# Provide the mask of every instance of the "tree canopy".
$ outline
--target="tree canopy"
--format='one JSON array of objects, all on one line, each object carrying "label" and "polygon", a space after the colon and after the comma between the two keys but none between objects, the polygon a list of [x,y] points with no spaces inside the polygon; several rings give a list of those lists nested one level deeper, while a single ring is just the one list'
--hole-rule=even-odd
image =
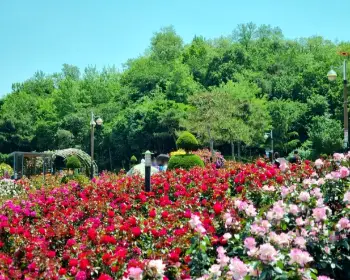
[{"label": "tree canopy", "polygon": [[12,91],[0,100],[0,152],[4,155],[16,150],[29,151],[42,151],[77,147],[87,152],[90,148],[89,116],[92,111],[104,119],[103,127],[96,126],[95,139],[96,161],[101,169],[113,169],[128,163],[132,154],[139,158],[146,149],[156,152],[168,152],[175,149],[177,132],[186,129],[196,134],[204,145],[238,143],[252,147],[265,146],[263,135],[266,130],[273,129],[276,149],[285,154],[300,146],[307,140],[311,141],[311,147],[319,152],[330,152],[340,146],[330,144],[328,139],[324,139],[324,151],[319,140],[325,135],[341,135],[343,108],[341,80],[331,83],[327,80],[326,74],[331,65],[338,65],[341,61],[338,51],[349,46],[347,42],[335,43],[318,36],[293,40],[285,38],[279,28],[266,25],[259,26],[250,23],[239,25],[230,36],[213,39],[207,39],[197,35],[187,45],[172,27],[163,28],[151,38],[149,47],[143,55],[127,61],[122,72],[114,68],[105,68],[100,71],[93,67],[79,69],[73,65],[64,64],[60,72],[51,74],[38,71],[28,80],[13,84]]}]

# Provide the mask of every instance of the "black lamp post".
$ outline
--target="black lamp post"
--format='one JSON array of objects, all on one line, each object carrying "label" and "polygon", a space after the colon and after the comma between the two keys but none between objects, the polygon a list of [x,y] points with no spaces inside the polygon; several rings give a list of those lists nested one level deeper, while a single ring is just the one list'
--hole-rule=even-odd
[{"label": "black lamp post", "polygon": [[151,169],[152,161],[151,156],[152,158],[152,153],[148,150],[144,153],[145,155],[145,190],[146,192],[150,192],[151,190]]},{"label": "black lamp post", "polygon": [[270,136],[271,142],[271,150],[272,156],[271,158],[273,162],[274,158],[274,149],[273,136],[273,132],[272,129],[269,133],[265,133],[264,137],[266,141]]}]

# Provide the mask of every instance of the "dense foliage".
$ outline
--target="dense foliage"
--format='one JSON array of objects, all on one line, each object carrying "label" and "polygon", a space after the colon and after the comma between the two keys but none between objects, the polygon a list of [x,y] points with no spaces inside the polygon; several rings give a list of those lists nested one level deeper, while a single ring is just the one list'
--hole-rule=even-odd
[{"label": "dense foliage", "polygon": [[79,169],[81,167],[81,163],[78,157],[74,156],[69,156],[66,160],[66,167],[69,169],[76,170],[74,169]]},{"label": "dense foliage", "polygon": [[187,131],[183,131],[179,136],[176,142],[177,147],[180,149],[182,149],[188,152],[191,151],[192,151],[198,148],[198,142],[194,135]]},{"label": "dense foliage", "polygon": [[105,174],[83,185],[72,181],[64,186],[54,181],[39,190],[32,191],[32,181],[21,181],[17,184],[28,191],[22,197],[6,201],[0,208],[0,278],[5,279],[104,279],[140,280],[145,279],[240,279],[304,279],[349,279],[350,269],[350,249],[349,245],[350,229],[349,213],[350,209],[349,168],[349,155],[335,154],[334,161],[317,160],[314,165],[308,162],[298,166],[282,164],[279,169],[262,161],[251,164],[231,164],[229,169],[196,168],[189,171],[179,170],[157,174],[152,177],[152,192],[144,192],[143,178],[121,175]]},{"label": "dense foliage", "polygon": [[196,166],[203,167],[204,167],[204,163],[201,158],[197,155],[191,154],[186,154],[184,155],[176,155],[171,157],[168,164],[168,168],[169,170],[182,168],[188,170]]},{"label": "dense foliage", "polygon": [[[168,152],[175,149],[177,132],[186,129],[197,135],[204,146],[219,144],[228,144],[240,154],[241,147],[257,147],[266,144],[262,134],[273,126],[275,150],[287,154],[308,139],[316,153],[325,152],[341,148],[342,94],[341,78],[331,84],[325,76],[331,65],[337,66],[342,61],[336,51],[347,50],[346,44],[329,42],[321,37],[314,37],[291,40],[284,37],[280,29],[264,25],[245,24],[237,26],[232,36],[209,39],[197,36],[186,45],[172,28],[165,28],[154,34],[149,48],[143,56],[128,60],[122,73],[111,67],[99,71],[92,66],[80,71],[76,66],[64,64],[61,72],[53,74],[38,72],[29,80],[13,84],[12,91],[0,101],[0,150],[4,155],[16,150],[31,151],[42,151],[78,147],[89,152],[89,117],[91,110],[104,119],[104,126],[96,126],[96,159],[100,169],[114,169],[122,164],[127,165],[133,153],[139,158],[147,148],[153,152]],[[327,136],[321,145],[319,141],[319,133]]]}]

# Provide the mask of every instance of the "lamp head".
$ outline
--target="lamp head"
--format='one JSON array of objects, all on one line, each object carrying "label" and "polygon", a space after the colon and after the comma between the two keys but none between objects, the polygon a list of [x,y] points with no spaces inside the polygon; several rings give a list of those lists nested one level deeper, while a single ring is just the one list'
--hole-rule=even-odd
[{"label": "lamp head", "polygon": [[327,73],[328,80],[331,81],[335,81],[337,77],[337,73],[332,69]]},{"label": "lamp head", "polygon": [[98,119],[97,117],[96,124],[100,126],[100,124],[101,126],[103,122],[102,118],[99,117]]}]

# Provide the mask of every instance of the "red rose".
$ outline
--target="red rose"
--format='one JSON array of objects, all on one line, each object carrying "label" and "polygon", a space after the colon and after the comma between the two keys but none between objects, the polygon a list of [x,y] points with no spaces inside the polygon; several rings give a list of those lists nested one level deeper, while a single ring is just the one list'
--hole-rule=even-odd
[{"label": "red rose", "polygon": [[223,210],[223,206],[219,203],[218,202],[214,204],[213,209],[216,215],[219,215]]},{"label": "red rose", "polygon": [[54,251],[49,251],[48,250],[47,255],[49,258],[54,258],[56,254],[56,252]]},{"label": "red rose", "polygon": [[189,255],[185,256],[184,259],[185,263],[187,263],[188,264],[191,260],[191,256]]},{"label": "red rose", "polygon": [[113,280],[113,278],[107,274],[102,273],[99,277],[98,280]]},{"label": "red rose", "polygon": [[109,265],[111,261],[112,256],[108,253],[106,253],[102,256],[102,260],[104,264]]},{"label": "red rose", "polygon": [[191,214],[190,210],[186,210],[184,214],[184,217],[187,218],[191,218]]},{"label": "red rose", "polygon": [[58,272],[60,276],[61,275],[62,276],[66,274],[67,272],[68,271],[64,268],[60,268]]},{"label": "red rose", "polygon": [[169,214],[167,211],[163,211],[161,215],[163,219],[164,219],[168,218]]},{"label": "red rose", "polygon": [[86,270],[90,264],[89,265],[89,260],[87,259],[83,259],[81,260],[80,261],[79,268],[82,270]]},{"label": "red rose", "polygon": [[236,191],[237,193],[241,193],[243,191],[244,187],[242,186],[238,186],[237,188],[236,186]]},{"label": "red rose", "polygon": [[114,217],[114,211],[110,210],[106,213],[109,215],[107,216],[111,218]]},{"label": "red rose", "polygon": [[142,232],[140,228],[138,227],[133,227],[131,230],[132,234],[136,237],[140,236]]},{"label": "red rose", "polygon": [[151,209],[153,210],[149,211],[149,217],[153,218],[156,217],[156,210],[155,209]]},{"label": "red rose", "polygon": [[68,265],[70,267],[76,267],[78,264],[78,260],[76,259],[70,259]]}]

